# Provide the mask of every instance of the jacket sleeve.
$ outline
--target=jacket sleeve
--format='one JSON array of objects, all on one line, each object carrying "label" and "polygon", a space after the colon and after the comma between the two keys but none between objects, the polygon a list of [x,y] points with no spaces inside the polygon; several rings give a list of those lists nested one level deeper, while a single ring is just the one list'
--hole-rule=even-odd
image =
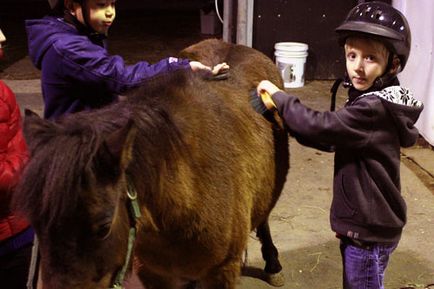
[{"label": "jacket sleeve", "polygon": [[19,178],[19,175],[28,157],[27,147],[22,132],[20,111],[15,99],[13,92],[2,82],[0,80],[0,131],[2,136],[0,143],[0,201],[3,201],[9,196],[7,195],[17,183]]},{"label": "jacket sleeve", "polygon": [[301,103],[297,97],[289,95],[284,92],[277,92],[272,96],[273,100],[276,104],[278,111],[291,131],[296,135],[296,138],[301,138],[300,144],[307,143],[313,147],[319,146],[320,147],[326,146],[359,148],[365,146],[370,139],[372,133],[375,114],[369,102],[365,101],[360,101],[350,106],[345,107],[337,111],[330,111],[320,112],[307,107]]},{"label": "jacket sleeve", "polygon": [[159,74],[180,69],[190,69],[189,60],[185,59],[171,58],[164,59],[154,64],[151,64],[145,61],[141,61],[131,65],[127,65],[121,56],[116,55],[110,55],[105,48],[94,44],[89,41],[83,40],[79,41],[70,41],[68,42],[56,41],[53,46],[57,53],[63,60],[62,72],[67,77],[77,79],[80,83],[92,85],[95,84],[99,85],[102,83],[111,91],[118,94],[122,93],[131,88],[136,87],[153,77]]}]

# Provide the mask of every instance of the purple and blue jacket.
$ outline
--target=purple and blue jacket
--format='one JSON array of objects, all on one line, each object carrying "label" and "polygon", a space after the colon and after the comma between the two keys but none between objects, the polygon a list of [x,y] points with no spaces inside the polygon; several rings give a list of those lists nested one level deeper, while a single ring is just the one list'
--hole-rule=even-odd
[{"label": "purple and blue jacket", "polygon": [[189,60],[185,59],[169,58],[164,59],[154,64],[142,61],[132,65],[126,65],[122,57],[109,54],[106,48],[105,41],[99,37],[93,37],[82,32],[72,25],[67,23],[64,19],[51,16],[47,16],[41,19],[25,21],[28,39],[29,55],[33,63],[42,72],[41,79],[42,92],[44,100],[44,118],[55,119],[65,114],[101,107],[117,100],[118,96],[133,88],[137,87],[156,75],[180,69],[190,69]]}]

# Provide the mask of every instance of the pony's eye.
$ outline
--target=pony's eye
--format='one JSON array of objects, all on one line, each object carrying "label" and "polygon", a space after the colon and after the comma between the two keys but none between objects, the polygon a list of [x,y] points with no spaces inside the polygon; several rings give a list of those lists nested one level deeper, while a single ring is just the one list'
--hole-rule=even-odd
[{"label": "pony's eye", "polygon": [[95,236],[99,239],[102,240],[107,239],[111,232],[111,222],[107,222],[107,223],[102,224],[98,226],[95,232]]}]

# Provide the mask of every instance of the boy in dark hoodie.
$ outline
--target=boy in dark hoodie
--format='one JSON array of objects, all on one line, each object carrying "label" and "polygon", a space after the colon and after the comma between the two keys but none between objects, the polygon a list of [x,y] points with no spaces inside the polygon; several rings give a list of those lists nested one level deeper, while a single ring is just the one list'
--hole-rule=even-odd
[{"label": "boy in dark hoodie", "polygon": [[55,119],[67,113],[72,113],[88,109],[99,108],[116,100],[118,96],[130,89],[139,86],[153,77],[157,75],[181,69],[190,69],[212,75],[229,68],[225,63],[217,64],[213,69],[199,62],[171,57],[162,60],[155,64],[142,61],[132,65],[126,65],[123,59],[116,55],[109,55],[106,46],[106,38],[109,28],[113,23],[116,15],[115,0],[48,0],[52,10],[51,15],[40,19],[26,21],[26,26],[28,37],[29,55],[36,67],[42,71],[41,83],[44,102],[44,118]]},{"label": "boy in dark hoodie", "polygon": [[346,61],[346,82],[349,87],[349,97],[345,107],[337,111],[321,112],[310,109],[301,103],[298,98],[287,94],[267,80],[261,82],[257,88],[258,94],[268,110],[276,109],[283,118],[289,130],[302,144],[310,144],[315,147],[327,147],[335,149],[333,196],[330,215],[331,227],[339,239],[343,265],[343,289],[377,289],[384,288],[383,279],[390,255],[398,244],[406,218],[406,203],[401,195],[400,174],[400,147],[408,147],[414,144],[418,137],[418,131],[414,126],[423,108],[422,103],[416,100],[408,90],[400,86],[396,75],[405,67],[410,51],[411,36],[408,24],[404,16],[397,10],[384,2],[369,2],[360,4],[350,11],[345,21],[336,29],[340,44],[344,46]]}]

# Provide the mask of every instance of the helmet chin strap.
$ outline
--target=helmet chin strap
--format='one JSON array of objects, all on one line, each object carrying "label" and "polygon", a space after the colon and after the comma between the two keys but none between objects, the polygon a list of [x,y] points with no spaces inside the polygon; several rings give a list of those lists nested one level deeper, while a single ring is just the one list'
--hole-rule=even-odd
[{"label": "helmet chin strap", "polygon": [[382,76],[377,78],[374,82],[372,87],[375,88],[381,89],[389,85],[396,76],[396,74],[394,73],[387,72]]},{"label": "helmet chin strap", "polygon": [[82,23],[78,20],[76,16],[72,14],[71,13],[67,8],[64,12],[64,17],[65,21],[71,24],[76,27],[78,31],[87,35],[94,41],[98,42],[99,43],[103,43],[107,37],[107,35],[96,31],[91,27],[89,23],[90,21],[86,0],[82,0],[81,4],[84,23]]},{"label": "helmet chin strap", "polygon": [[84,23],[84,24],[91,33],[97,33],[92,27],[90,24],[90,15],[88,7],[87,0],[82,0],[81,2],[82,12]]},{"label": "helmet chin strap", "polygon": [[344,88],[348,88],[353,87],[353,85],[350,79],[347,71],[345,71],[345,73],[342,84]]},{"label": "helmet chin strap", "polygon": [[396,77],[399,71],[399,69],[398,69],[393,72],[392,71],[394,64],[393,65],[394,56],[396,56],[392,53],[389,53],[388,62],[386,69],[383,75],[377,78],[374,82],[372,87],[375,89],[382,89],[386,86],[392,85],[391,84],[391,83]]},{"label": "helmet chin strap", "polygon": [[107,35],[98,32],[94,30],[90,23],[90,9],[88,9],[88,5],[87,0],[81,0],[79,2],[81,6],[82,10],[83,20],[84,23],[82,23],[78,20],[76,16],[71,14],[68,10],[65,10],[65,20],[77,27],[80,31],[85,32],[86,34],[99,37],[100,36],[104,38]]},{"label": "helmet chin strap", "polygon": [[89,26],[80,22],[75,15],[74,15],[69,11],[65,11],[64,13],[64,17],[65,21],[75,26],[79,31],[84,32],[87,34],[90,34],[94,31],[90,29]]}]

